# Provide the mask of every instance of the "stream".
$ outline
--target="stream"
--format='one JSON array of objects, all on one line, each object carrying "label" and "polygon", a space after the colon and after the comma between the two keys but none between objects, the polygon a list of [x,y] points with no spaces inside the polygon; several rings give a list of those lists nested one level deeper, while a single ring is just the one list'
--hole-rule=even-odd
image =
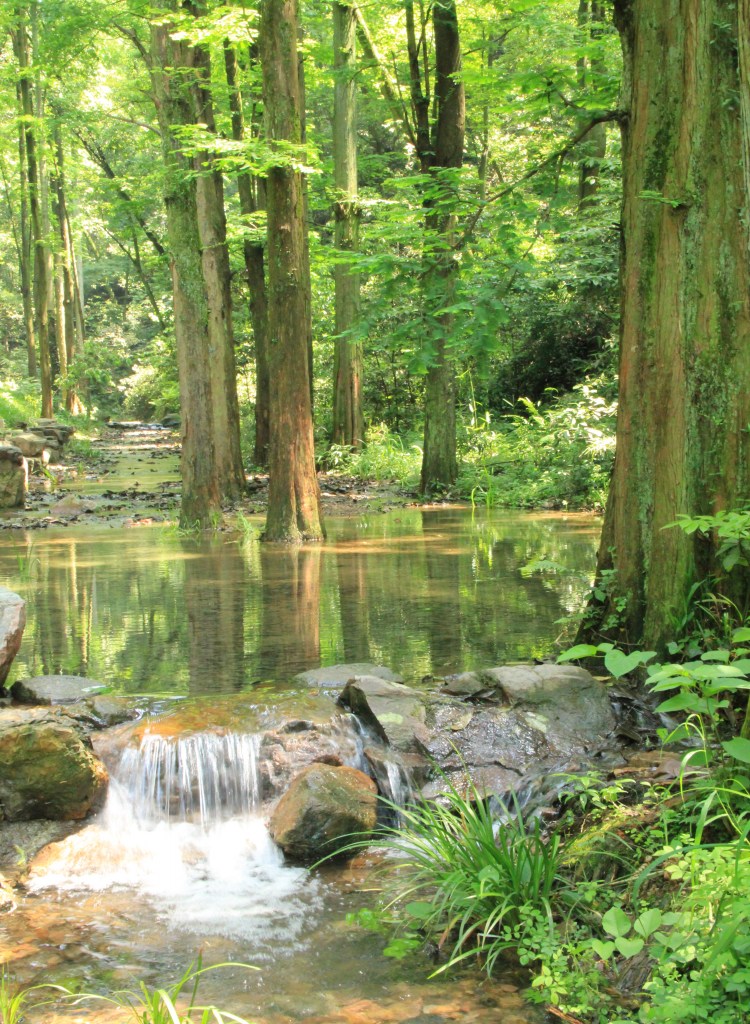
[{"label": "stream", "polygon": [[[598,537],[598,521],[581,516],[509,514],[450,508],[399,511],[328,521],[329,540],[321,546],[289,550],[263,546],[257,538],[262,519],[250,517],[238,533],[197,540],[160,525],[130,529],[76,526],[0,533],[0,581],[27,600],[28,626],[10,677],[66,673],[98,678],[115,693],[136,698],[147,716],[138,726],[139,742],[104,739],[112,780],[106,807],[92,823],[43,855],[15,912],[0,917],[0,957],[22,983],[59,982],[98,992],[175,981],[200,954],[205,965],[237,960],[259,969],[227,967],[205,975],[201,998],[263,1024],[362,1024],[382,1021],[434,1024],[457,1020],[482,1024],[531,1024],[545,1017],[520,997],[521,978],[511,973],[488,981],[475,972],[431,979],[426,957],[399,963],[381,956],[384,939],[346,923],[346,915],[374,898],[373,856],[311,872],[286,865],[268,836],[257,796],[257,752],[251,729],[279,711],[313,706],[317,694],[292,678],[303,670],[345,662],[382,663],[416,685],[449,673],[551,655],[564,619],[576,611],[586,590]],[[39,1010],[29,1019],[120,1022],[124,1016],[101,1004]],[[182,735],[165,740],[148,728],[148,713],[177,711]],[[207,740],[200,723],[236,717],[241,706],[244,728]],[[523,576],[519,568],[540,557],[560,565],[560,572]]]}]

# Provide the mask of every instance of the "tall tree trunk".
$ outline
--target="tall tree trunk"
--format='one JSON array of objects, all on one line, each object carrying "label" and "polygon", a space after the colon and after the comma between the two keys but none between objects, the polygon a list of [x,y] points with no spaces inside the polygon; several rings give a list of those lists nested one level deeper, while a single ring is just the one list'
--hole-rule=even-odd
[{"label": "tall tree trunk", "polygon": [[748,61],[749,0],[733,8],[719,0],[618,1],[614,10],[625,57],[623,136],[624,182],[620,392],[616,459],[599,558],[599,573],[616,569],[611,600],[589,609],[601,628],[613,614],[620,617],[619,637],[662,648],[684,613],[693,582],[718,569],[715,543],[670,527],[678,514],[701,514],[746,505],[750,482],[750,238],[746,213],[750,207],[750,76]]},{"label": "tall tree trunk", "polygon": [[[18,129],[18,138],[20,206],[20,222],[19,226],[20,240],[20,270],[24,323],[27,343],[28,363],[28,376],[34,378],[37,374],[37,360],[32,289],[33,272],[32,255],[32,235],[29,218],[28,174],[25,131],[23,122],[19,118]],[[23,116],[23,102],[20,81],[17,85],[17,93],[19,114]]]},{"label": "tall tree trunk", "polygon": [[[424,444],[421,477],[421,491],[426,494],[438,486],[452,486],[457,477],[456,434],[456,381],[454,361],[449,347],[454,320],[453,313],[441,313],[436,318],[432,357],[426,380]],[[433,20],[435,39],[435,90],[437,113],[433,134],[431,170],[439,175],[441,170],[462,167],[465,123],[465,91],[460,77],[462,65],[455,0],[444,0],[433,7]],[[427,276],[425,291],[429,303],[444,308],[451,305],[459,268],[453,249],[456,221],[447,196],[456,184],[444,178],[442,186],[447,195],[440,203],[445,211],[428,213],[427,232],[432,238],[433,251],[430,255],[432,267]]]},{"label": "tall tree trunk", "polygon": [[[222,497],[235,501],[244,492],[245,480],[240,445],[239,415],[231,301],[231,276],[226,238],[226,223],[222,177],[208,152],[199,152],[193,159],[196,182],[196,206],[208,311],[208,336],[213,400],[213,427],[216,444],[217,469]],[[193,101],[193,123],[205,125],[212,133],[215,129],[211,90],[211,72],[209,50],[201,46],[184,47],[186,66],[193,69],[192,97]],[[196,3],[193,9],[197,15],[206,12],[204,3]]]},{"label": "tall tree trunk", "polygon": [[[249,306],[254,338],[256,381],[254,464],[265,467],[268,460],[269,436],[268,309],[268,303],[265,274],[264,245],[255,241],[246,234],[243,243],[243,252],[249,291]],[[240,143],[245,139],[246,129],[239,78],[239,70],[236,50],[225,43],[224,52],[226,77],[229,93],[233,138]],[[261,184],[248,173],[240,173],[237,178],[240,207],[247,231],[253,216],[261,206],[257,196],[262,190]]]},{"label": "tall tree trunk", "polygon": [[[335,70],[333,139],[335,199],[335,246],[339,253],[356,252],[358,247],[359,225],[356,129],[356,20],[353,5],[335,0],[333,6],[334,66]],[[360,448],[364,433],[362,398],[363,347],[361,342],[352,340],[350,333],[357,321],[359,312],[359,276],[348,263],[336,263],[334,270],[336,335],[334,358],[333,443]]]},{"label": "tall tree trunk", "polygon": [[[66,374],[76,354],[77,345],[75,321],[76,309],[74,254],[67,207],[64,153],[61,128],[58,122],[54,129],[53,135],[55,151],[55,171],[53,180],[54,210],[56,216],[59,236],[59,248],[57,266],[59,296],[60,294],[57,332],[61,376]],[[74,388],[68,383],[64,391],[65,408],[76,415],[82,408]]]},{"label": "tall tree trunk", "polygon": [[[285,161],[269,170],[267,188],[269,299],[269,364],[271,388],[271,430],[269,503],[265,539],[274,541],[297,542],[323,538],[319,489],[315,469],[308,344],[310,327],[309,280],[305,280],[305,220],[302,176]],[[264,0],[261,16],[260,33],[265,113],[268,143],[301,144],[300,85],[297,60],[297,13],[295,0]]]},{"label": "tall tree trunk", "polygon": [[16,51],[20,74],[19,84],[23,117],[23,130],[27,170],[29,205],[34,256],[33,261],[33,288],[35,319],[35,334],[37,339],[42,395],[42,416],[52,418],[52,375],[50,355],[50,279],[45,230],[44,226],[43,195],[40,178],[39,154],[41,147],[37,140],[38,123],[32,78],[29,39],[27,26],[28,8],[23,5],[19,10],[19,24],[15,35]]},{"label": "tall tree trunk", "polygon": [[[165,202],[172,274],[175,331],[182,418],[182,524],[208,526],[220,511],[222,499],[237,497],[242,486],[242,468],[239,459],[239,430],[231,330],[231,309],[228,296],[228,265],[224,235],[224,216],[220,190],[213,171],[204,169],[202,156],[187,160],[172,130],[173,126],[197,124],[196,106],[202,104],[202,117],[208,114],[202,94],[206,69],[204,58],[185,42],[172,37],[167,23],[152,24],[150,64],[154,99],[162,134],[166,171]],[[164,0],[162,10],[172,11],[171,2]]]}]

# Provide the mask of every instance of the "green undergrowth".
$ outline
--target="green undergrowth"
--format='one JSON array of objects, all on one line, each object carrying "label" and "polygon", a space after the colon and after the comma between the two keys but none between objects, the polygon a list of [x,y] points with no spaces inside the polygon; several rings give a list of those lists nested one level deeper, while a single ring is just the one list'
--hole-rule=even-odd
[{"label": "green undergrowth", "polygon": [[[456,486],[445,495],[490,508],[604,509],[614,450],[616,403],[614,384],[603,377],[591,378],[563,397],[550,393],[546,402],[537,404],[523,398],[515,409],[496,419],[476,417],[473,408],[458,430],[459,477]],[[346,446],[333,445],[319,458],[324,467],[365,480],[390,481],[415,490],[419,484],[422,455],[422,437],[414,434],[401,437],[382,423],[369,428],[364,446],[357,452]]]},{"label": "green undergrowth", "polygon": [[46,984],[24,987],[16,985],[7,970],[0,977],[0,1024],[22,1024],[27,1012],[54,1004],[78,1007],[100,1002],[123,1013],[122,1022],[132,1021],[138,1024],[249,1024],[246,1020],[230,1011],[200,1003],[198,998],[201,979],[207,972],[227,967],[239,967],[249,970],[257,969],[246,964],[226,963],[203,967],[199,958],[198,963],[190,965],[179,979],[170,985],[150,987],[140,980],[131,990],[119,990],[104,994],[77,991],[61,985]]},{"label": "green undergrowth", "polygon": [[654,652],[623,652],[609,645],[573,649],[560,659],[603,658],[614,677],[647,671],[649,688],[661,701],[658,711],[677,718],[658,735],[674,770],[661,773],[659,782],[584,774],[563,778],[559,816],[552,826],[516,805],[491,807],[468,780],[463,791],[451,786],[444,804],[420,803],[404,812],[402,828],[385,830],[376,845],[398,855],[387,859],[379,906],[359,913],[360,924],[387,933],[386,955],[401,957],[426,948],[432,951],[440,974],[468,961],[493,975],[512,962],[528,969],[530,998],[585,1024],[699,1024],[733,1024],[750,1018],[750,740],[736,734],[736,710],[750,690],[750,651],[745,646],[750,630],[739,628],[729,649],[707,651],[690,662],[655,663]]},{"label": "green undergrowth", "polygon": [[40,415],[41,401],[39,383],[35,380],[24,379],[20,380],[7,379],[0,381],[0,416],[8,428],[20,423],[34,422]]}]

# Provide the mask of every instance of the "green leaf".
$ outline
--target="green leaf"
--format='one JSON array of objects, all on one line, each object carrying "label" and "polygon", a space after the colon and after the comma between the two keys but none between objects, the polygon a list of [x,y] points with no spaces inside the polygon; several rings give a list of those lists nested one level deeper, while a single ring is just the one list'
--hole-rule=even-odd
[{"label": "green leaf", "polygon": [[682,692],[661,703],[656,709],[656,713],[667,713],[684,710],[690,710],[699,712],[705,709],[705,702],[700,699],[697,695],[691,692]]},{"label": "green leaf", "polygon": [[607,933],[615,938],[625,936],[631,931],[632,924],[626,913],[619,907],[613,907],[602,917],[602,926]]},{"label": "green leaf", "polygon": [[600,958],[605,961],[610,959],[614,951],[615,947],[614,942],[608,941],[601,941],[594,938],[591,942],[591,946]]},{"label": "green leaf", "polygon": [[724,750],[737,760],[746,763],[750,763],[750,740],[742,737],[737,737],[733,739],[722,743]]},{"label": "green leaf", "polygon": [[635,651],[628,655],[617,649],[613,649],[606,654],[604,661],[607,671],[616,678],[620,678],[632,671],[646,661],[655,656],[656,652],[650,651]]},{"label": "green leaf", "polygon": [[647,938],[660,928],[662,924],[662,912],[657,908],[650,908],[641,913],[634,923],[634,931],[643,938]]},{"label": "green leaf", "polygon": [[742,643],[750,641],[750,627],[741,627],[734,630],[732,634],[732,643]]},{"label": "green leaf", "polygon": [[557,659],[557,663],[563,663],[572,660],[577,660],[595,656],[598,652],[597,647],[592,645],[584,644],[579,644],[560,654]]},{"label": "green leaf", "polygon": [[629,958],[635,956],[643,950],[645,944],[643,939],[639,937],[631,938],[627,938],[620,936],[615,939],[615,946],[622,956]]}]

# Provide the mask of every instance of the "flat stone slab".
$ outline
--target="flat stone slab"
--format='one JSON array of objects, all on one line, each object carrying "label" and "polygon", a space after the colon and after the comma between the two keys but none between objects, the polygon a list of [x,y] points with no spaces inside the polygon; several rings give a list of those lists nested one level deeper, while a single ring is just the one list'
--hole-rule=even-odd
[{"label": "flat stone slab", "polygon": [[403,683],[403,678],[394,673],[388,667],[364,663],[350,663],[324,667],[299,673],[293,679],[306,685],[324,688],[336,688],[343,689],[351,678],[363,676],[373,677],[395,683]]},{"label": "flat stone slab", "polygon": [[38,705],[71,704],[105,692],[108,688],[105,684],[85,677],[66,675],[49,675],[26,679],[17,680],[12,689],[12,697],[20,703]]}]

